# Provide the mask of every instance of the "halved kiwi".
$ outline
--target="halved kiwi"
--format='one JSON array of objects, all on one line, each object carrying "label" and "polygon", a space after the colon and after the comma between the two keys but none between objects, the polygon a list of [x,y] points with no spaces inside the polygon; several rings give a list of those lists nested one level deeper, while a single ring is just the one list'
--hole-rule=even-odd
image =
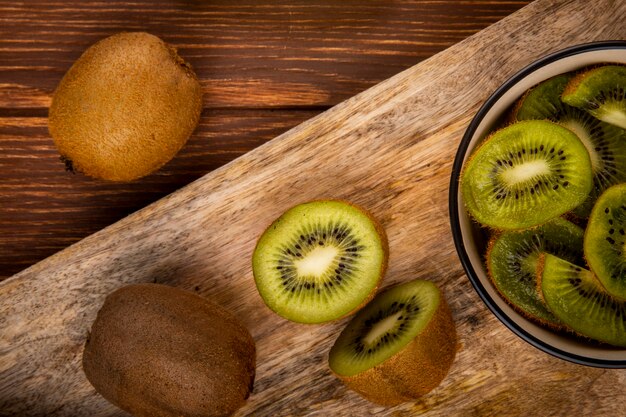
[{"label": "halved kiwi", "polygon": [[597,197],[607,188],[615,184],[626,181],[626,131],[622,129],[601,121],[582,110],[561,102],[561,96],[568,82],[573,78],[573,74],[569,73],[554,77],[539,84],[527,92],[519,101],[515,107],[513,112],[515,120],[538,120],[547,119],[568,128],[576,134],[585,146],[590,155],[594,184],[588,199],[582,204],[574,209],[574,214],[582,218],[587,218]]},{"label": "halved kiwi", "polygon": [[349,387],[371,401],[385,405],[394,405],[420,397],[435,388],[447,374],[455,356],[456,346],[456,332],[449,308],[440,290],[431,281],[415,280],[389,289],[379,295],[356,315],[339,336],[329,354],[329,365],[332,371]]},{"label": "halved kiwi", "polygon": [[386,236],[380,224],[365,210],[346,202],[330,200],[305,203],[291,208],[270,225],[260,238],[253,253],[253,272],[258,291],[267,305],[278,314],[290,320],[305,323],[318,323],[333,320],[349,314],[367,303],[373,296],[386,270],[388,255],[388,246]]},{"label": "halved kiwi", "polygon": [[592,187],[592,173],[590,157],[585,147],[575,134],[563,127],[548,121],[530,120],[518,122],[495,132],[482,144],[465,165],[461,178],[461,189],[465,204],[470,214],[482,224],[497,229],[524,229],[542,224],[571,210],[585,201]]},{"label": "halved kiwi", "polygon": [[567,85],[562,96],[563,103],[585,110],[598,119],[622,128],[626,129],[626,67],[619,65],[605,65],[584,71],[575,76]]},{"label": "halved kiwi", "polygon": [[547,309],[538,292],[536,275],[538,258],[541,253],[546,252],[558,256],[578,265],[584,265],[583,250],[582,251],[584,230],[564,219],[558,218],[536,228],[519,232],[509,231],[495,235],[490,241],[486,256],[489,275],[496,288],[502,296],[510,305],[527,318],[543,325],[559,330],[562,326],[558,319]]},{"label": "halved kiwi", "polygon": [[584,243],[584,252],[589,266],[609,293],[626,300],[626,183],[613,186],[606,190],[598,199],[592,211],[585,234]]},{"label": "halved kiwi", "polygon": [[539,282],[543,297],[550,310],[564,323],[579,334],[612,345],[626,347],[626,301],[614,297],[607,293],[592,272],[552,255],[542,253],[539,264]]}]

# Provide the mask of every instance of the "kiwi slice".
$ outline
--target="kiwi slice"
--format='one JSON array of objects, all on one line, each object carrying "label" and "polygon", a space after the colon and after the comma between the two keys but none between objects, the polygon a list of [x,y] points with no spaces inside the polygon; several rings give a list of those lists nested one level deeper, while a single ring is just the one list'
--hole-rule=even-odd
[{"label": "kiwi slice", "polygon": [[563,103],[585,110],[598,119],[622,128],[626,130],[626,67],[618,65],[606,65],[587,70],[580,73],[570,80],[565,89],[562,96]]},{"label": "kiwi slice", "polygon": [[557,329],[561,327],[559,320],[546,308],[537,290],[536,272],[539,255],[544,252],[556,255],[578,265],[584,265],[583,250],[582,251],[584,230],[564,219],[557,218],[537,228],[519,232],[513,231],[507,231],[493,237],[489,244],[487,254],[487,265],[490,277],[496,288],[505,300],[514,308],[524,316],[540,324]]},{"label": "kiwi slice", "polygon": [[626,183],[613,186],[606,190],[598,199],[592,211],[585,234],[584,243],[584,252],[589,266],[609,293],[620,298],[626,299]]},{"label": "kiwi slice", "polygon": [[440,290],[430,281],[416,280],[390,288],[379,295],[356,315],[339,336],[330,351],[329,364],[332,371],[349,387],[371,401],[385,405],[395,405],[424,395],[440,384],[447,373],[454,359],[456,347],[456,332],[449,308]]},{"label": "kiwi slice", "polygon": [[478,148],[467,163],[461,177],[461,189],[465,204],[470,214],[482,224],[497,229],[524,229],[542,224],[571,210],[585,201],[592,187],[592,174],[590,158],[586,148],[573,132],[550,121],[530,120],[518,122],[495,132]]},{"label": "kiwi slice", "polygon": [[590,155],[594,184],[589,197],[584,203],[574,209],[574,214],[582,218],[588,217],[596,199],[605,189],[615,184],[626,181],[626,131],[622,129],[601,121],[582,110],[566,104],[561,101],[561,96],[568,82],[573,78],[573,74],[562,74],[541,83],[529,90],[516,105],[514,111],[515,120],[536,120],[547,119],[557,123],[571,130],[576,134],[585,146]]},{"label": "kiwi slice", "polygon": [[542,254],[540,259],[539,274],[540,286],[544,300],[552,312],[564,323],[580,335],[617,346],[626,347],[626,301],[614,297],[607,293],[592,272],[550,254]]},{"label": "kiwi slice", "polygon": [[279,315],[293,321],[305,323],[318,323],[337,319],[358,309],[372,298],[386,270],[388,255],[388,246],[386,236],[380,224],[366,211],[347,202],[330,200],[305,203],[291,208],[270,225],[260,238],[253,253],[253,273],[258,290],[265,303]]}]

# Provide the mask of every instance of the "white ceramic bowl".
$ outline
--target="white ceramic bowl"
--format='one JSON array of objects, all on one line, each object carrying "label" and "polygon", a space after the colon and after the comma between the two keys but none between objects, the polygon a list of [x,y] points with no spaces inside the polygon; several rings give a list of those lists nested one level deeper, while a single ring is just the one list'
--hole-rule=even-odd
[{"label": "white ceramic bowl", "polygon": [[459,257],[472,284],[488,308],[511,330],[527,342],[543,351],[565,360],[584,365],[611,368],[626,368],[626,349],[606,347],[582,342],[572,337],[555,333],[539,326],[528,320],[511,308],[499,295],[489,278],[483,261],[486,245],[486,235],[468,216],[464,208],[458,181],[462,166],[473,150],[499,121],[509,108],[527,90],[540,82],[562,73],[577,70],[590,65],[604,63],[626,63],[626,41],[607,41],[575,46],[549,55],[531,64],[517,73],[496,90],[480,109],[470,124],[461,142],[454,162],[450,186],[449,206],[452,232]]}]

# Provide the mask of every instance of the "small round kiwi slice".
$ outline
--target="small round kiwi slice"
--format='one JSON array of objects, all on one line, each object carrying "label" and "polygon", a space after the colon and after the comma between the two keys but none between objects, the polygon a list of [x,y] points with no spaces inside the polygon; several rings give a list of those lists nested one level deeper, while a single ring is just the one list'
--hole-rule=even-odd
[{"label": "small round kiwi slice", "polygon": [[585,146],[590,155],[594,185],[589,196],[585,202],[574,209],[573,213],[580,218],[587,218],[597,197],[607,188],[615,184],[626,181],[626,131],[610,124],[600,121],[584,111],[561,102],[561,96],[567,84],[572,78],[574,74],[568,73],[554,77],[539,84],[527,92],[519,101],[514,109],[514,116],[516,120],[538,120],[547,119],[568,128],[576,134]]},{"label": "small round kiwi slice", "polygon": [[149,174],[168,162],[182,147],[198,124],[202,106],[202,92],[201,87],[190,65],[177,54],[176,50],[157,37],[147,33],[133,32],[113,35],[98,42],[87,49],[65,74],[54,94],[49,114],[49,131],[68,169],[101,179],[115,181],[130,181]]},{"label": "small round kiwi slice", "polygon": [[562,328],[559,320],[547,309],[538,292],[536,274],[539,255],[544,252],[556,255],[578,265],[584,265],[583,250],[583,229],[564,219],[558,218],[536,228],[523,231],[508,231],[494,236],[490,241],[487,252],[487,265],[490,277],[496,288],[505,300],[520,313],[529,319],[555,329]]},{"label": "small round kiwi slice", "polygon": [[614,297],[607,293],[604,288],[590,271],[549,254],[542,254],[539,263],[539,283],[544,300],[552,312],[564,323],[579,334],[612,345],[626,347],[626,301]]},{"label": "small round kiwi slice", "polygon": [[451,314],[443,295],[434,283],[422,280],[416,280],[393,287],[380,294],[356,315],[339,336],[329,353],[329,367],[347,386],[373,402],[385,405],[394,405],[420,397],[438,386],[448,372],[454,359],[456,348],[456,331]]},{"label": "small round kiwi slice", "polygon": [[388,244],[383,228],[370,214],[363,209],[343,201],[328,200],[308,202],[291,208],[272,223],[260,237],[253,254],[253,273],[258,290],[265,303],[278,314],[292,321],[304,323],[320,323],[337,319],[358,309],[372,298],[386,270],[388,255]]},{"label": "small round kiwi slice", "polygon": [[584,252],[589,266],[609,293],[620,298],[626,299],[626,182],[607,189],[598,199],[592,211],[585,234],[584,243]]},{"label": "small round kiwi slice", "polygon": [[565,88],[562,97],[563,102],[586,111],[596,118],[619,127],[626,129],[626,66],[616,65],[606,65],[583,71],[571,79]]},{"label": "small round kiwi slice", "polygon": [[524,229],[542,224],[571,210],[585,201],[592,187],[592,174],[590,158],[586,148],[573,132],[550,121],[530,120],[518,122],[495,132],[476,150],[467,163],[461,176],[461,189],[465,204],[470,214],[482,224],[497,229]]}]

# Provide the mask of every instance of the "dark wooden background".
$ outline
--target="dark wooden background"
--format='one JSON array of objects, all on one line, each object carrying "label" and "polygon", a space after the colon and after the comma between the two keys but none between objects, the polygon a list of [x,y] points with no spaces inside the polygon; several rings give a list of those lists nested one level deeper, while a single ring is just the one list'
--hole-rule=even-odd
[{"label": "dark wooden background", "polygon": [[[1,0],[0,5],[0,281],[179,188],[351,96],[423,60],[495,22],[530,2],[523,0],[283,1],[91,1],[52,1],[34,0],[19,2]],[[89,45],[116,32],[142,30],[156,35],[178,48],[181,55],[193,65],[204,89],[204,108],[200,125],[179,155],[156,174],[128,184],[108,183],[65,172],[47,130],[47,111],[52,93],[65,72]]]}]

